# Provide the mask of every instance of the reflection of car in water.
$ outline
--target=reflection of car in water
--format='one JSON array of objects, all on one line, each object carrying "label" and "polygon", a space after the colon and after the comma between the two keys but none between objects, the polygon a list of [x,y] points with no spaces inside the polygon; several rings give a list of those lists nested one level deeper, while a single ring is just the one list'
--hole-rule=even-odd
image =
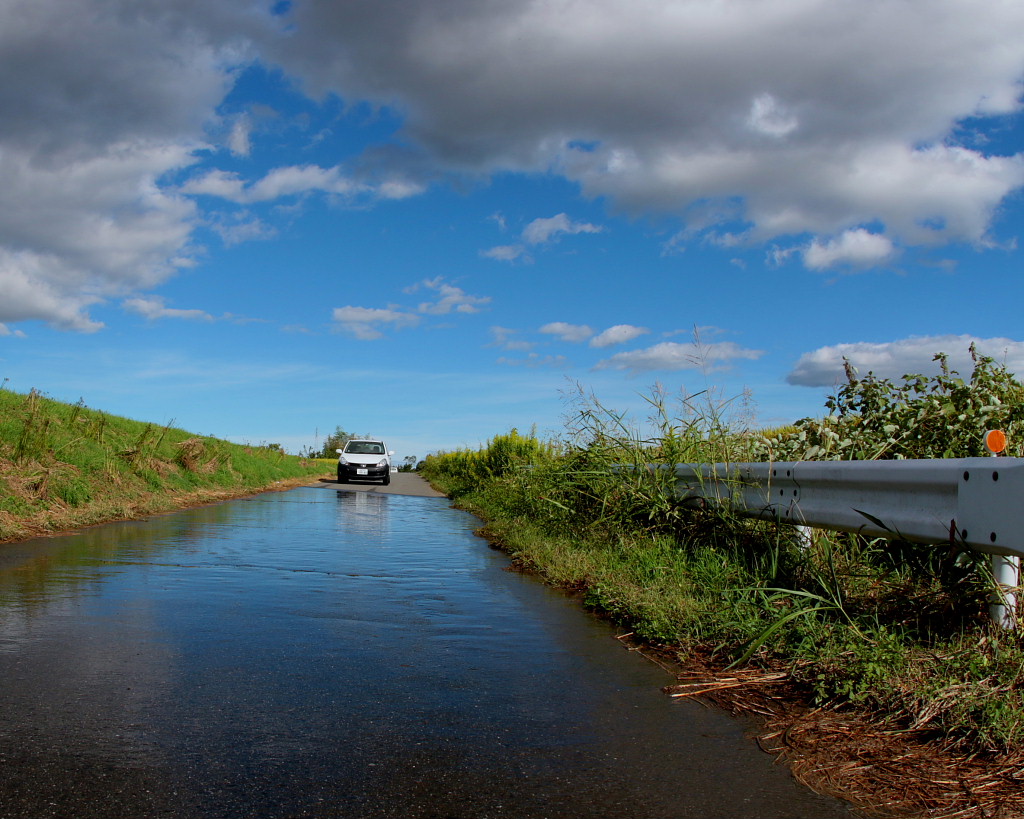
[{"label": "reflection of car in water", "polygon": [[379,545],[379,538],[388,534],[391,528],[389,510],[389,503],[393,496],[379,492],[343,490],[336,490],[338,504],[337,508],[339,525],[339,531],[345,532],[350,548],[357,542],[366,545]]},{"label": "reflection of car in water", "polygon": [[389,485],[391,478],[391,457],[394,453],[388,450],[384,441],[377,439],[352,439],[347,441],[343,449],[338,449],[338,460],[337,475],[339,483],[346,483],[351,479],[380,480],[383,485]]}]

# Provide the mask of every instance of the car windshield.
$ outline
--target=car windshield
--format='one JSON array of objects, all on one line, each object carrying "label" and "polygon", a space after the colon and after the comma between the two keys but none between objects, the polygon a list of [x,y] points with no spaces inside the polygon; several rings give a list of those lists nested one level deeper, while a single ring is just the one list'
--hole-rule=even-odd
[{"label": "car windshield", "polygon": [[351,454],[381,455],[385,452],[382,444],[377,442],[350,442],[345,446],[345,452]]}]

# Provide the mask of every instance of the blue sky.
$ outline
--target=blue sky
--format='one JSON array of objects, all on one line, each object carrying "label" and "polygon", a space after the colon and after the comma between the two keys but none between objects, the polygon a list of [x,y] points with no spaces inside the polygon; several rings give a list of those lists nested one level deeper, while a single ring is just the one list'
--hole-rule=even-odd
[{"label": "blue sky", "polygon": [[278,442],[295,453],[337,427],[388,437],[400,457],[477,444],[513,426],[559,432],[577,384],[610,407],[645,417],[645,396],[658,383],[670,397],[710,389],[742,420],[772,425],[823,412],[823,398],[841,380],[844,355],[862,370],[892,377],[928,369],[934,352],[946,352],[966,371],[970,342],[1018,372],[1024,369],[1020,235],[1024,222],[1024,121],[1022,110],[1024,4],[947,0],[847,3],[836,0],[445,0],[296,0],[292,3],[0,0],[0,381],[115,413],[245,442]]}]

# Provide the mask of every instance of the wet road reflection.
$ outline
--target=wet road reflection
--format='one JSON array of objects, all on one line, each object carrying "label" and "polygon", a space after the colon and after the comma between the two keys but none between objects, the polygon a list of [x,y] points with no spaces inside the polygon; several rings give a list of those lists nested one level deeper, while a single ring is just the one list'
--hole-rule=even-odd
[{"label": "wet road reflection", "polygon": [[505,570],[508,560],[471,534],[478,521],[440,499],[350,492],[323,485],[0,548],[0,815],[7,817],[84,816],[255,817],[807,817],[850,816],[841,804],[803,790],[743,736],[742,727],[720,713],[661,695],[665,672],[621,648],[606,626],[537,581]]}]

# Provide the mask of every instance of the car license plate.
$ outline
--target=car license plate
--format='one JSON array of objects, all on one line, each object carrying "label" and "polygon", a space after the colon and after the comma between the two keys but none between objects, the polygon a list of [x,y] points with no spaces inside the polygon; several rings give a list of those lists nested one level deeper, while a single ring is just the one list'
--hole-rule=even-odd
[{"label": "car license plate", "polygon": [[357,475],[367,475],[369,470],[365,469],[358,469],[357,467],[356,473],[357,471]]}]

